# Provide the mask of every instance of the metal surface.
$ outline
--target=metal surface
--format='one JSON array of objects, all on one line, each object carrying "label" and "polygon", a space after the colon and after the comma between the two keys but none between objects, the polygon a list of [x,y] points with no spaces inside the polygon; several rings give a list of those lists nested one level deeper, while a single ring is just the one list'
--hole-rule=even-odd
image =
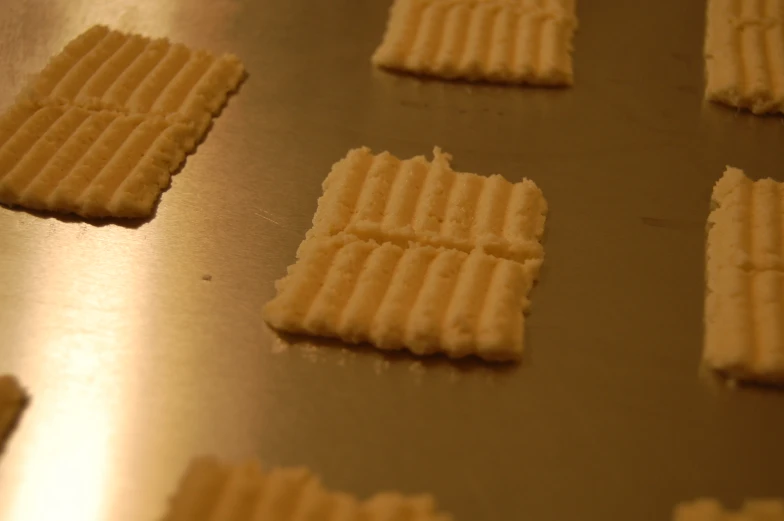
[{"label": "metal surface", "polygon": [[[703,2],[595,0],[579,2],[574,89],[555,91],[439,83],[373,71],[368,60],[383,31],[388,1],[171,1],[6,0],[0,28],[0,101],[6,107],[25,80],[70,39],[95,22],[240,55],[251,75],[163,197],[154,219],[137,226],[97,225],[0,208],[0,371],[17,373],[33,399],[0,460],[0,521],[155,520],[162,515],[167,497],[191,456],[211,452],[228,459],[256,455],[269,465],[307,464],[321,474],[328,485],[364,496],[382,488],[431,492],[460,520],[598,521],[607,519],[666,520],[675,501],[711,494],[729,502],[784,492],[783,397],[772,390],[718,388],[697,375],[702,326],[704,226],[711,187],[728,163],[755,175],[782,178],[782,118],[761,118],[702,103]],[[258,317],[309,225],[324,175],[350,148],[362,145],[408,157],[440,146],[454,155],[458,170],[534,178],[550,202],[543,277],[533,292],[525,364],[512,368],[384,355],[371,351],[284,344]]]}]

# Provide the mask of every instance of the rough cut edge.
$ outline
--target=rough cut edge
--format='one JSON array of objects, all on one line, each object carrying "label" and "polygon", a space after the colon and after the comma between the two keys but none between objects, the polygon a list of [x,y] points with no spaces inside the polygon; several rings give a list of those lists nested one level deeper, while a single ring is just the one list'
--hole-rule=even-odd
[{"label": "rough cut edge", "polygon": [[260,519],[275,521],[291,521],[309,519],[339,519],[343,521],[390,521],[394,519],[415,521],[452,521],[452,516],[439,510],[434,498],[429,494],[405,495],[398,492],[381,492],[365,500],[360,500],[350,494],[326,489],[319,478],[305,467],[274,468],[266,472],[255,458],[235,465],[224,463],[212,456],[202,456],[191,461],[168,502],[167,512],[161,521],[250,521]]},{"label": "rough cut edge", "polygon": [[[784,112],[784,97],[777,98],[770,87],[764,93],[746,94],[740,91],[737,81],[728,84],[724,75],[725,69],[730,68],[726,40],[723,44],[720,33],[735,32],[740,36],[742,28],[757,26],[765,29],[778,26],[780,31],[784,31],[781,18],[761,15],[750,17],[730,13],[727,0],[708,0],[706,4],[705,24],[705,36],[703,48],[705,81],[705,100],[727,107],[748,111],[756,115],[771,115]],[[771,75],[769,59],[765,58],[767,73]],[[737,48],[738,58],[742,63],[744,54]],[[770,52],[766,47],[765,53]]]},{"label": "rough cut edge", "polygon": [[720,260],[717,256],[715,240],[716,228],[715,218],[725,200],[740,182],[748,180],[742,170],[727,165],[722,176],[714,185],[711,195],[710,210],[706,223],[705,254],[705,269],[704,278],[705,286],[703,308],[703,348],[700,365],[700,370],[703,374],[706,369],[712,374],[723,377],[730,386],[734,387],[739,380],[748,379],[744,376],[745,372],[741,367],[734,364],[730,366],[720,360],[721,356],[716,351],[711,340],[713,335],[711,330],[712,322],[708,320],[714,313],[715,304],[718,297],[711,289]]},{"label": "rough cut edge", "polygon": [[[293,334],[335,339],[348,344],[370,345],[381,351],[406,350],[417,356],[443,355],[453,360],[473,356],[488,362],[501,363],[518,362],[522,359],[525,347],[525,317],[531,306],[530,294],[536,282],[543,259],[531,259],[522,263],[493,256],[479,250],[474,250],[470,253],[448,248],[441,248],[413,243],[407,248],[393,244],[361,239],[347,233],[342,233],[328,237],[315,237],[303,242],[301,246],[301,258],[287,268],[285,276],[275,282],[276,296],[265,304],[262,313],[264,320],[274,329]],[[496,260],[491,273],[497,270],[498,265],[505,263],[517,267],[524,280],[524,286],[515,296],[516,305],[512,306],[507,302],[508,317],[518,317],[521,328],[515,332],[503,329],[503,343],[496,338],[488,338],[487,329],[476,323],[467,334],[461,325],[461,332],[470,336],[472,342],[460,341],[455,343],[450,334],[454,332],[454,322],[447,319],[455,294],[451,291],[440,325],[434,330],[428,326],[427,347],[423,347],[416,328],[410,329],[407,321],[399,338],[377,337],[373,323],[383,332],[390,324],[376,320],[381,308],[376,309],[360,339],[349,336],[340,331],[340,327],[326,326],[317,331],[310,328],[306,316],[299,320],[290,307],[282,304],[290,299],[286,291],[291,281],[300,281],[300,274],[313,265],[309,258],[323,247],[335,247],[338,251],[355,243],[361,243],[373,249],[382,248],[391,248],[403,251],[397,263],[412,249],[432,255],[424,274],[428,275],[436,257],[441,254],[452,253],[463,257],[460,269],[450,286],[454,292],[460,283],[471,258],[482,257]],[[481,318],[485,315],[488,304],[484,303],[477,316]],[[418,288],[414,302],[418,304],[424,285]],[[483,293],[485,299],[493,286],[489,281]],[[391,280],[386,282],[385,296],[391,293]],[[352,285],[352,296],[359,286]],[[409,340],[409,336],[420,339],[416,342]],[[345,306],[340,311],[341,316],[345,315]],[[312,310],[313,300],[307,307]],[[461,305],[458,309],[466,311]]]},{"label": "rough cut edge", "polygon": [[726,209],[726,205],[736,191],[744,184],[753,186],[755,182],[746,175],[744,171],[728,165],[722,176],[715,184],[711,196],[710,211],[706,224],[704,309],[703,314],[703,348],[700,371],[703,375],[708,371],[714,375],[720,376],[728,386],[735,387],[740,383],[780,386],[784,384],[784,371],[761,367],[739,357],[736,353],[729,353],[715,345],[717,334],[711,326],[716,320],[709,321],[709,317],[714,317],[717,313],[716,309],[726,297],[721,297],[711,290],[722,270],[732,270],[739,271],[750,276],[764,272],[782,273],[780,269],[769,270],[755,266],[748,254],[738,251],[733,243],[726,244],[726,233],[717,234],[717,217]]}]

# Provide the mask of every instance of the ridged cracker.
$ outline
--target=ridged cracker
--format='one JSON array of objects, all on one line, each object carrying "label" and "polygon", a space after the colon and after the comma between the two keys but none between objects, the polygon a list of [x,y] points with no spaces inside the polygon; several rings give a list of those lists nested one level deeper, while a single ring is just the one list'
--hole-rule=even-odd
[{"label": "ridged cracker", "polygon": [[450,79],[482,80],[494,82],[557,86],[572,85],[573,73],[571,53],[573,35],[577,25],[575,14],[575,0],[395,0],[390,12],[387,28],[381,44],[372,57],[372,61],[376,66]]},{"label": "ridged cracker", "polygon": [[10,375],[0,375],[0,449],[9,435],[11,430],[17,421],[24,407],[27,400],[26,394],[16,379]]},{"label": "ridged cracker", "polygon": [[236,56],[228,54],[217,57],[203,50],[192,50],[181,44],[172,44],[166,39],[153,39],[112,30],[97,24],[66,45],[62,52],[54,57],[32,82],[27,94],[36,99],[53,98],[89,108],[100,106],[136,113],[174,114],[195,125],[200,139],[214,116],[225,103],[230,92],[236,89],[245,74],[244,66]]},{"label": "ridged cracker", "polygon": [[747,500],[739,510],[735,511],[725,509],[718,500],[704,498],[679,504],[675,510],[673,521],[784,521],[784,499],[763,499]]},{"label": "ridged cracker", "polygon": [[77,214],[86,217],[119,217],[140,218],[150,216],[160,194],[169,184],[171,174],[179,168],[185,157],[204,136],[213,117],[225,103],[230,92],[237,88],[245,73],[242,63],[233,55],[214,56],[206,51],[193,51],[182,45],[120,32],[99,25],[91,28],[66,45],[31,82],[0,122],[0,203],[33,209]]},{"label": "ridged cracker", "polygon": [[784,0],[709,0],[707,12],[705,55],[707,79],[706,99],[735,107],[746,108],[757,114],[784,111]]},{"label": "ridged cracker", "polygon": [[523,350],[524,313],[529,304],[527,296],[542,260],[533,259],[520,263],[486,254],[478,250],[467,253],[456,250],[414,245],[404,249],[394,244],[360,240],[350,235],[341,234],[333,237],[311,239],[302,248],[297,263],[290,267],[287,276],[276,283],[278,295],[264,306],[263,317],[275,329],[296,333],[338,338],[350,343],[368,342],[384,350],[407,349],[417,354],[443,353],[452,358],[475,355],[488,360],[520,360]]},{"label": "ridged cracker", "polygon": [[194,146],[196,135],[193,125],[167,119],[157,115],[129,114],[105,110],[95,111],[76,106],[20,100],[0,118],[0,203],[34,209],[78,214],[85,217],[149,217],[159,195],[169,184],[170,176],[182,163],[186,155]]},{"label": "ridged cracker", "polygon": [[346,158],[335,164],[323,184],[324,193],[319,202],[308,238],[347,232],[361,238],[406,245],[410,242],[454,249],[467,252],[480,248],[490,254],[523,262],[529,259],[541,259],[545,255],[540,241],[544,231],[547,204],[540,189],[529,179],[513,184],[498,175],[488,177],[453,171],[449,163],[451,156],[435,148],[432,163],[422,156],[401,160],[386,152],[375,156],[367,147],[350,151]]},{"label": "ridged cracker", "polygon": [[255,460],[231,466],[210,457],[194,459],[185,473],[162,521],[305,521],[392,521],[452,521],[452,516],[438,511],[434,499],[428,495],[405,496],[395,492],[380,493],[365,501],[361,501],[345,493],[326,490],[320,480],[304,467],[272,469],[266,473]]},{"label": "ridged cracker", "polygon": [[729,167],[713,189],[713,202],[715,206],[708,219],[707,255],[704,363],[736,379],[784,384],[784,230],[784,185],[767,178],[753,183],[741,170]]}]

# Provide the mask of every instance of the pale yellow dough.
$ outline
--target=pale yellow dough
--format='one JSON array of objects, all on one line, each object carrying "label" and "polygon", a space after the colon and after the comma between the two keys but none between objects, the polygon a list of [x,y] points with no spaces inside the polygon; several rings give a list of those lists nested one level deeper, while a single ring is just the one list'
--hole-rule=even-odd
[{"label": "pale yellow dough", "polygon": [[88,108],[103,107],[134,113],[157,113],[165,116],[173,114],[195,125],[200,139],[214,116],[225,103],[230,92],[236,89],[245,74],[244,66],[236,56],[228,54],[217,57],[204,50],[192,50],[181,44],[174,44],[165,39],[153,39],[112,30],[97,24],[66,45],[60,54],[56,55],[32,82],[27,94],[36,99],[52,98]]},{"label": "pale yellow dough", "polygon": [[388,24],[382,42],[372,57],[372,62],[377,66],[419,74],[453,79],[553,86],[564,86],[573,84],[572,41],[577,24],[575,13],[575,0],[396,0],[390,10]]},{"label": "pale yellow dough", "polygon": [[528,294],[536,279],[545,254],[541,244],[548,207],[540,189],[528,178],[513,184],[499,175],[486,177],[452,170],[449,155],[436,148],[432,162],[422,156],[401,160],[386,152],[376,155],[365,147],[353,150],[334,166],[325,181],[312,226],[297,252],[297,262],[288,268],[288,275],[276,283],[277,296],[265,305],[263,316],[273,328],[287,332],[337,338],[349,343],[369,343],[383,350],[406,349],[418,355],[441,353],[453,358],[475,355],[487,360],[521,360],[524,347],[524,314],[529,308]]},{"label": "pale yellow dough", "polygon": [[711,101],[750,110],[756,114],[784,111],[784,0],[708,0],[705,47],[706,73],[707,77],[706,98]]},{"label": "pale yellow dough", "polygon": [[88,218],[101,217],[143,218],[151,215],[161,192],[169,186],[170,177],[204,136],[214,115],[218,113],[245,75],[243,64],[233,55],[214,56],[206,51],[193,51],[182,45],[119,32],[99,25],[91,28],[66,45],[31,82],[0,120],[0,203],[32,209],[75,214]]},{"label": "pale yellow dough", "polygon": [[784,384],[784,184],[768,179],[753,182],[739,169],[728,167],[722,178],[715,185],[712,198],[715,207],[708,219],[709,226],[707,248],[704,362],[709,366],[735,379],[771,383]]},{"label": "pale yellow dough", "polygon": [[274,328],[288,332],[338,338],[350,343],[366,342],[385,350],[407,349],[417,354],[443,353],[452,358],[474,355],[489,360],[519,360],[523,352],[524,313],[529,304],[527,296],[542,261],[534,258],[522,263],[500,258],[475,250],[470,253],[413,244],[405,249],[391,243],[379,244],[373,241],[362,241],[351,235],[341,234],[333,237],[319,237],[306,242],[296,263],[289,268],[287,276],[276,283],[279,294],[264,307],[263,317]]},{"label": "pale yellow dough", "polygon": [[168,506],[168,511],[161,521],[393,521],[452,521],[451,515],[439,511],[432,497],[428,495],[406,496],[396,492],[379,493],[369,499],[361,501],[346,493],[327,490],[316,476],[305,467],[281,468],[264,471],[255,460],[234,465],[224,463],[210,457],[194,459],[188,468]]},{"label": "pale yellow dough", "polygon": [[395,243],[405,247],[409,242],[469,252],[477,248],[496,256],[524,262],[529,259],[542,259],[545,253],[539,241],[543,234],[548,206],[540,189],[529,179],[514,184],[497,175],[486,177],[468,173],[455,172],[450,165],[451,156],[435,148],[433,161],[429,161],[422,156],[401,160],[387,152],[375,155],[367,148],[353,149],[343,160],[335,164],[323,184],[324,193],[320,200],[308,238],[346,232],[364,239]]},{"label": "pale yellow dough", "polygon": [[171,120],[157,115],[129,114],[105,110],[95,111],[71,105],[45,104],[22,100],[12,107],[0,119],[0,203],[34,209],[77,214],[84,217],[126,217],[137,218],[149,216],[162,190],[169,186],[170,175],[183,163],[186,154],[194,147],[196,135],[193,125]]}]

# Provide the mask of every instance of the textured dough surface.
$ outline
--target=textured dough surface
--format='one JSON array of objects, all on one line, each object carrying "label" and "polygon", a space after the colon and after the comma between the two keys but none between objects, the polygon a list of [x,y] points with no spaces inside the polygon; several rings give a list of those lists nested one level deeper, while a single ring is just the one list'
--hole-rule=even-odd
[{"label": "textured dough surface", "polygon": [[708,0],[705,48],[706,72],[707,76],[706,99],[735,107],[748,109],[757,114],[784,111],[784,0]]},{"label": "textured dough surface", "polygon": [[15,424],[22,411],[27,399],[26,394],[16,379],[10,375],[0,375],[0,447],[9,435],[11,430]]},{"label": "textured dough surface", "polygon": [[265,472],[256,461],[251,461],[235,465],[225,464],[211,457],[194,459],[187,470],[170,502],[168,511],[162,521],[393,521],[452,521],[452,516],[438,511],[434,499],[428,495],[407,496],[394,492],[380,493],[363,502],[345,493],[327,490],[316,476],[303,467],[273,469]]},{"label": "textured dough surface", "polygon": [[716,500],[705,498],[679,504],[675,510],[674,521],[784,521],[784,500],[778,499],[763,499],[747,500],[739,510],[733,511],[726,509]]},{"label": "textured dough surface", "polygon": [[573,74],[571,53],[573,35],[577,25],[575,14],[575,0],[396,0],[390,10],[387,28],[381,44],[371,59],[376,66],[450,79],[478,80],[495,82],[555,86],[564,86],[573,84]]},{"label": "textured dough surface", "polygon": [[177,122],[155,115],[129,114],[105,110],[94,111],[76,106],[51,103],[43,104],[21,99],[0,118],[0,203],[34,209],[76,214],[86,217],[147,217],[152,213],[155,202],[163,189],[169,185],[171,173],[179,167],[196,142],[194,125]]},{"label": "textured dough surface", "polygon": [[784,205],[784,185],[768,179],[753,182],[739,169],[728,167],[722,178],[716,184],[713,191],[714,208],[708,219],[707,256],[704,361],[710,366],[736,379],[784,384],[784,236]]},{"label": "textured dough surface", "polygon": [[100,106],[135,113],[175,114],[195,124],[200,137],[206,130],[213,115],[218,112],[227,100],[229,93],[237,88],[245,73],[244,66],[236,56],[228,54],[217,57],[203,50],[192,50],[181,44],[172,44],[166,39],[152,39],[134,34],[126,34],[97,24],[66,45],[62,52],[54,57],[32,82],[28,94],[37,99],[51,98],[90,108]]},{"label": "textured dough surface", "polygon": [[353,236],[341,234],[333,237],[311,239],[301,249],[299,259],[276,284],[278,294],[263,309],[264,319],[276,329],[294,333],[338,338],[350,343],[368,343],[385,350],[407,349],[417,354],[443,353],[452,358],[475,355],[488,360],[519,360],[523,351],[524,312],[530,306],[527,296],[542,260],[534,259],[521,263],[489,255],[477,250],[467,253],[456,250],[413,245],[405,249],[393,244],[359,240]]},{"label": "textured dough surface", "polygon": [[432,163],[422,156],[401,160],[386,152],[374,156],[368,148],[353,149],[344,159],[335,164],[323,184],[324,193],[319,202],[308,238],[332,235],[343,232],[379,242],[391,242],[404,246],[411,242],[469,252],[478,247],[495,256],[521,261],[544,258],[544,251],[539,241],[544,232],[547,204],[540,189],[529,179],[513,184],[498,175],[486,177],[468,173],[456,173],[449,165],[451,157],[436,148]]},{"label": "textured dough surface", "polygon": [[206,51],[193,51],[182,45],[120,32],[98,24],[72,40],[35,78],[0,121],[0,203],[32,209],[77,214],[84,217],[114,217],[137,218],[149,217],[160,194],[169,184],[171,174],[181,166],[185,157],[204,136],[214,115],[218,113],[245,75],[243,64],[233,55],[214,56]]}]

